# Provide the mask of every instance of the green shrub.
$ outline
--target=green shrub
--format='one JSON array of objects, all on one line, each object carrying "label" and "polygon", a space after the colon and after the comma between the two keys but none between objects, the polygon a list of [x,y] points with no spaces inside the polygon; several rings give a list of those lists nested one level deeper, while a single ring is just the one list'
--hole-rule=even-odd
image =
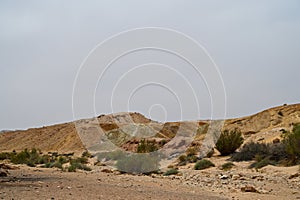
[{"label": "green shrub", "polygon": [[289,159],[288,158],[288,153],[287,155],[285,144],[281,143],[278,143],[274,144],[267,144],[268,154],[268,155],[264,157],[268,157],[271,161],[279,162],[285,160]]},{"label": "green shrub", "polygon": [[195,155],[191,155],[187,156],[187,162],[192,163],[194,163],[198,161],[198,157]]},{"label": "green shrub", "polygon": [[181,166],[186,165],[188,163],[193,163],[197,162],[198,158],[196,155],[189,154],[187,157],[187,155],[183,155],[179,156],[178,161],[179,161],[178,165]]},{"label": "green shrub", "polygon": [[151,141],[143,139],[142,139],[138,145],[137,149],[137,153],[148,153],[153,152],[158,150],[158,148],[155,141]]},{"label": "green shrub", "polygon": [[228,163],[224,163],[221,167],[221,169],[226,171],[232,169],[232,167],[236,166],[231,162],[226,162]]},{"label": "green shrub", "polygon": [[31,167],[33,167],[37,164],[39,164],[40,156],[40,154],[37,149],[34,148],[30,151],[27,150],[29,149],[26,149],[18,153],[17,153],[11,157],[11,162],[15,164],[25,164]]},{"label": "green shrub", "polygon": [[241,148],[240,152],[238,152],[232,155],[231,160],[236,161],[246,161],[255,160],[256,162],[250,165],[250,168],[260,168],[270,164],[273,165],[281,163],[285,165],[288,165],[287,158],[287,154],[285,149],[285,145],[282,143],[273,144],[256,143],[253,142],[246,144]]},{"label": "green shrub", "polygon": [[256,162],[250,165],[249,168],[252,168],[259,169],[268,165],[274,165],[276,164],[275,161],[270,160],[270,159],[271,158],[267,157],[264,158],[259,155],[258,154],[255,158]]},{"label": "green shrub", "polygon": [[65,157],[61,156],[60,156],[57,161],[62,164],[64,164],[69,162],[69,159]]},{"label": "green shrub", "polygon": [[185,155],[180,155],[178,159],[180,163],[181,162],[185,162],[187,160],[187,156]]},{"label": "green shrub", "polygon": [[0,155],[0,160],[11,159],[11,157],[15,155],[15,154],[7,152],[1,152]]},{"label": "green shrub", "polygon": [[87,151],[85,151],[83,152],[81,157],[92,158],[93,157],[92,154]]},{"label": "green shrub", "polygon": [[295,125],[292,131],[293,132],[288,132],[284,134],[284,137],[283,142],[285,146],[285,149],[288,155],[289,160],[293,163],[295,164],[299,162],[300,158],[300,124],[296,124],[298,125]]},{"label": "green shrub", "polygon": [[241,131],[237,129],[231,131],[225,130],[222,132],[216,144],[216,149],[220,152],[222,156],[225,156],[234,153],[242,144],[244,140],[242,136]]},{"label": "green shrub", "polygon": [[50,168],[54,168],[53,167],[57,168],[62,169],[62,163],[61,163],[57,161],[56,162],[52,162],[50,165]]},{"label": "green shrub", "polygon": [[84,157],[78,157],[80,158],[75,158],[70,160],[71,165],[72,163],[76,163],[87,164],[88,162],[88,158]]},{"label": "green shrub", "polygon": [[44,155],[40,156],[40,158],[38,160],[38,164],[45,164],[49,162],[50,162],[50,158],[49,155]]},{"label": "green shrub", "polygon": [[68,168],[68,172],[76,172],[76,166],[72,165],[71,164]]},{"label": "green shrub", "polygon": [[234,161],[249,161],[254,159],[256,155],[259,155],[264,156],[268,155],[268,148],[266,144],[262,143],[257,143],[251,142],[249,143],[244,145],[240,150],[240,151],[232,155],[231,159]]},{"label": "green shrub", "polygon": [[212,167],[216,167],[215,166],[211,161],[204,159],[199,161],[195,164],[194,169],[197,170],[201,170]]},{"label": "green shrub", "polygon": [[180,172],[176,169],[171,169],[169,170],[163,174],[164,176],[175,175],[179,173]]},{"label": "green shrub", "polygon": [[117,161],[116,166],[118,170],[122,172],[126,172],[136,174],[145,174],[158,171],[159,169],[159,161],[157,157],[157,156],[146,154],[131,154],[133,155],[128,155],[123,157]]},{"label": "green shrub", "polygon": [[70,163],[71,164],[68,168],[68,172],[75,172],[77,168],[78,169],[79,169],[87,171],[91,171],[91,168],[82,163],[78,162],[78,160],[74,159],[76,160],[71,160]]},{"label": "green shrub", "polygon": [[188,148],[186,152],[187,156],[192,156],[197,154],[197,152],[196,148],[192,147],[191,147],[189,148]]}]

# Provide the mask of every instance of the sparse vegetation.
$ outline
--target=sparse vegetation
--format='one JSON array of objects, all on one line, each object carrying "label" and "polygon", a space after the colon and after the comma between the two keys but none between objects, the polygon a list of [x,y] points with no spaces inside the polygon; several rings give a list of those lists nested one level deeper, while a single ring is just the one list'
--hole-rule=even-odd
[{"label": "sparse vegetation", "polygon": [[220,152],[222,156],[226,156],[231,154],[235,152],[242,144],[244,140],[242,136],[241,131],[237,129],[235,129],[231,131],[227,130],[224,130],[221,134],[216,144],[216,149]]},{"label": "sparse vegetation", "polygon": [[198,158],[196,155],[197,151],[195,148],[192,147],[188,149],[187,148],[186,155],[184,154],[179,156],[178,161],[179,161],[178,165],[181,166],[186,165],[188,163],[193,163],[197,162]]},{"label": "sparse vegetation", "polygon": [[18,153],[14,152],[16,153],[13,152],[9,154],[10,156],[9,158],[12,163],[17,164],[25,164],[31,167],[35,167],[38,164],[43,164],[48,161],[46,156],[42,155],[42,153],[38,150],[34,148],[29,151],[30,150],[26,149]]},{"label": "sparse vegetation", "polygon": [[68,172],[74,172],[78,169],[84,170],[87,171],[91,171],[91,168],[87,166],[86,165],[87,161],[84,159],[82,159],[83,157],[79,158],[73,159],[70,161],[70,166],[68,168]]},{"label": "sparse vegetation", "polygon": [[163,174],[164,176],[175,175],[179,173],[178,169],[171,169],[167,171]]},{"label": "sparse vegetation", "polygon": [[51,153],[51,155],[44,155],[41,151],[34,148],[29,151],[30,150],[26,149],[18,153],[14,151],[10,153],[6,152],[0,153],[0,160],[9,159],[12,163],[17,164],[25,164],[31,167],[35,167],[40,164],[40,167],[51,168],[58,168],[64,170],[63,165],[70,162],[70,164],[74,170],[79,169],[90,171],[91,169],[84,164],[88,164],[88,157],[90,157],[88,153],[83,153],[82,157],[74,158],[70,157],[74,154],[64,154],[60,155],[57,153]]},{"label": "sparse vegetation", "polygon": [[255,160],[256,162],[249,166],[252,168],[259,168],[263,167],[267,165],[281,165],[288,166],[295,165],[300,163],[300,125],[295,125],[292,132],[287,132],[283,133],[283,141],[278,143],[265,144],[263,143],[256,143],[252,142],[244,145],[239,152],[232,155],[231,159],[234,161],[246,161]]},{"label": "sparse vegetation", "polygon": [[234,161],[249,161],[254,159],[256,155],[259,155],[264,156],[268,154],[267,151],[268,153],[267,145],[263,143],[257,143],[252,142],[245,144],[240,150],[240,151],[232,155],[231,159]]},{"label": "sparse vegetation", "polygon": [[231,162],[228,162],[224,163],[221,167],[221,169],[226,171],[232,169],[235,165]]},{"label": "sparse vegetation", "polygon": [[82,157],[90,158],[94,157],[93,156],[90,152],[86,151],[85,150],[82,154]]},{"label": "sparse vegetation", "polygon": [[142,139],[138,145],[137,149],[137,153],[148,153],[153,152],[157,150],[158,150],[158,149],[157,145],[155,141],[153,141]]},{"label": "sparse vegetation", "polygon": [[197,170],[201,170],[206,169],[211,167],[215,167],[215,166],[211,161],[204,159],[199,161],[195,164],[194,169]]},{"label": "sparse vegetation", "polygon": [[290,162],[290,164],[295,164],[299,163],[300,157],[300,124],[296,124],[293,129],[292,132],[288,132],[284,134],[284,138],[283,142],[285,146],[286,153],[288,154],[288,158]]},{"label": "sparse vegetation", "polygon": [[259,169],[268,165],[275,165],[275,161],[270,160],[270,158],[268,157],[262,157],[258,155],[255,157],[255,161],[257,162],[255,162],[248,167],[251,168]]}]

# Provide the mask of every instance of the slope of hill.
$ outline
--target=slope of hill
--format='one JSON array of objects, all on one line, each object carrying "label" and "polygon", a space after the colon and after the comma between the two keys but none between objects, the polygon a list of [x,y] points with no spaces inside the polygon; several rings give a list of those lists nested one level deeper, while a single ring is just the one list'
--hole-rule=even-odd
[{"label": "slope of hill", "polygon": [[270,142],[275,138],[279,138],[283,130],[290,131],[293,127],[294,124],[300,123],[300,104],[295,104],[291,105],[285,105],[265,110],[251,116],[233,119],[226,120],[224,127],[225,129],[229,129],[239,128],[248,140]]},{"label": "slope of hill", "polygon": [[[3,132],[5,133],[0,134],[0,151],[10,151],[15,150],[19,151],[28,148],[32,148],[34,147],[40,149],[44,152],[54,151],[62,153],[67,153],[74,152],[75,154],[79,154],[85,150],[85,148],[76,130],[74,123],[73,122],[56,125],[19,131]],[[295,123],[300,123],[300,104],[295,104],[293,105],[286,105],[273,108],[266,110],[252,116],[226,120],[223,128],[228,129],[239,128],[248,140],[260,141],[264,141],[268,142],[275,138],[280,136],[282,129],[286,130],[290,130]],[[151,124],[151,128],[158,133],[154,136],[157,138],[162,138],[168,141],[175,136],[181,122],[169,122],[165,124],[158,123],[151,120],[138,113],[117,113],[119,114],[103,115],[97,117],[100,126],[106,133],[111,134],[120,128],[124,128],[121,130],[131,130],[128,124],[133,124],[134,128],[138,127],[141,125],[147,125]],[[198,121],[199,127],[207,125],[209,121]],[[78,120],[85,123],[88,128],[91,118],[86,120]],[[132,149],[127,143],[123,145],[128,149]],[[199,140],[204,139],[201,136]]]}]

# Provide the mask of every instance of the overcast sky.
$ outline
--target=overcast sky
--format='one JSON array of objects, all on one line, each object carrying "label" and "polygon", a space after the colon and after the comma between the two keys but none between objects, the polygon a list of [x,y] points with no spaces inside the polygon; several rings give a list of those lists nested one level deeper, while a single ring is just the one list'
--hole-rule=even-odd
[{"label": "overcast sky", "polygon": [[[287,103],[296,103],[300,101],[299,83],[300,65],[300,0],[278,0],[218,1],[214,0],[204,1],[195,0],[185,1],[172,0],[148,1],[134,0],[66,1],[21,1],[1,0],[0,8],[0,129],[22,129],[64,122],[73,120],[72,103],[73,84],[80,65],[89,52],[98,44],[114,34],[131,29],[145,27],[161,27],[179,31],[193,38],[205,47],[218,67],[225,86],[227,99],[226,110],[226,118],[249,115],[270,107]],[[138,111],[157,120],[170,120],[191,119],[195,117],[193,114],[189,115],[189,109],[196,110],[187,90],[181,85],[172,92],[177,94],[186,92],[187,99],[181,101],[186,107],[187,114],[182,118],[178,109],[178,103],[172,94],[161,87],[145,87],[135,93],[129,103],[129,111]],[[194,90],[198,91],[197,96],[203,98],[198,102],[201,109],[201,118],[210,118],[209,93],[205,89],[203,80],[199,80],[199,89],[191,71],[185,71],[189,66],[183,67],[184,63],[176,58],[170,58],[162,52],[150,51],[145,53],[139,52],[114,65],[110,72],[120,77],[120,69],[127,64],[126,71],[135,66],[127,63],[142,64],[153,61],[161,63],[166,62],[175,69],[180,70],[192,84]],[[108,113],[112,110],[106,103],[100,103],[112,97],[105,93],[115,86],[112,76],[108,75],[105,80],[106,89],[96,91],[95,114]],[[152,70],[152,74],[146,70],[139,72],[139,76],[158,78],[157,82],[162,73],[166,73],[165,79],[176,80],[180,78],[163,71]],[[121,92],[115,95],[113,112],[126,111],[121,105],[128,102],[128,97]],[[120,91],[132,90],[134,75],[125,77]],[[135,59],[141,59],[136,63]]]}]

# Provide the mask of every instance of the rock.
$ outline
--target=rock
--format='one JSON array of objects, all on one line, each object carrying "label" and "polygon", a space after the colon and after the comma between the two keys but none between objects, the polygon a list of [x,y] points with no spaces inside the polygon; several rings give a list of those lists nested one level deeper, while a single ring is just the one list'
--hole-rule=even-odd
[{"label": "rock", "polygon": [[12,166],[2,163],[0,165],[0,169],[11,170],[18,169],[20,168]]},{"label": "rock", "polygon": [[272,144],[275,144],[280,143],[280,139],[279,138],[275,138],[272,142],[274,143]]},{"label": "rock", "polygon": [[255,179],[259,181],[263,181],[264,179],[264,177],[260,175],[254,175],[250,178],[253,179]]},{"label": "rock", "polygon": [[220,179],[224,180],[230,178],[226,175],[222,175],[221,174]]},{"label": "rock", "polygon": [[0,172],[0,177],[7,177],[7,172],[1,171]]},{"label": "rock", "polygon": [[290,175],[288,179],[292,179],[300,176],[300,174],[298,173]]},{"label": "rock", "polygon": [[243,192],[249,192],[258,193],[258,191],[252,186],[244,186],[246,187],[242,187],[241,190]]},{"label": "rock", "polygon": [[109,169],[104,169],[102,170],[101,171],[101,172],[108,173],[113,173],[113,171]]},{"label": "rock", "polygon": [[237,180],[241,177],[238,175],[233,175],[232,178],[233,180]]},{"label": "rock", "polygon": [[257,141],[262,141],[266,139],[264,137],[260,137],[260,139],[259,137]]},{"label": "rock", "polygon": [[269,191],[265,190],[260,190],[260,192],[258,193],[263,194],[269,194]]}]

